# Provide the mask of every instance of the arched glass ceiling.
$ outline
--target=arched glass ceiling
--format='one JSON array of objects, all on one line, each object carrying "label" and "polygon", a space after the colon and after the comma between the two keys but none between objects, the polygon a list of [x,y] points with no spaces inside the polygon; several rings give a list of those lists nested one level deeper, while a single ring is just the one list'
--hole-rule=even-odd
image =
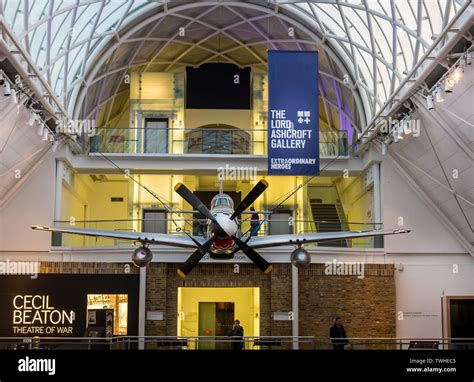
[{"label": "arched glass ceiling", "polygon": [[[195,36],[181,39],[174,32],[162,37],[164,44],[170,45],[170,41],[190,46],[200,45],[194,52],[206,51],[210,59],[217,58],[240,64],[250,62],[222,52],[223,47],[210,47],[201,43],[208,40],[203,27],[226,37],[225,25],[199,20],[208,8],[223,7],[234,10],[243,19],[234,23],[233,31],[249,26],[259,37],[234,41],[234,45],[247,45],[242,51],[254,58],[254,64],[264,64],[261,47],[278,49],[290,40],[300,48],[316,48],[324,51],[331,59],[329,65],[338,66],[326,75],[357,94],[357,99],[363,103],[364,117],[361,122],[371,118],[389,97],[465,1],[461,0],[341,0],[307,1],[212,1],[192,2],[188,1],[102,0],[6,0],[0,1],[0,10],[24,46],[69,110],[73,110],[81,89],[88,89],[94,79],[87,75],[96,65],[105,64],[98,57],[108,45],[114,48],[113,54],[123,57],[135,51],[125,48],[125,44],[140,44],[139,38],[154,36],[154,32],[186,24],[195,31]],[[297,31],[296,36],[270,35],[276,21],[285,27],[294,26]],[[163,68],[170,70],[174,65],[184,61],[183,51],[177,50],[177,56],[165,57],[172,65]],[[142,59],[159,58],[156,54],[165,53],[162,46]],[[140,62],[123,59],[123,63],[132,70]],[[144,19],[154,17],[154,24],[164,23],[156,29]],[[127,36],[135,36],[136,40],[126,41]],[[135,26],[143,32],[134,35]],[[164,19],[175,23],[168,26]]]}]

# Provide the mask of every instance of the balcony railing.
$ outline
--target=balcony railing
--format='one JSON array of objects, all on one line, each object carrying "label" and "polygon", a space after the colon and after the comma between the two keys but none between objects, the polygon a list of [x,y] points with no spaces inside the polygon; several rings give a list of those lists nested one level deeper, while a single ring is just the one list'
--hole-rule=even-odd
[{"label": "balcony railing", "polygon": [[[99,127],[90,139],[90,152],[128,154],[212,154],[241,155],[267,155],[266,139],[267,129],[261,129],[215,128],[211,129],[199,128],[194,129],[174,128],[113,128]],[[320,157],[350,156],[350,147],[344,132],[335,131],[333,132],[320,132]]]},{"label": "balcony railing", "polygon": [[[333,344],[329,338],[321,338],[310,336],[246,336],[238,340],[231,337],[223,336],[117,336],[108,338],[68,337],[0,337],[0,350],[88,350],[92,349],[129,350],[133,349],[182,350],[217,349],[215,350],[231,349],[232,344],[237,341],[242,342],[245,350],[289,350],[293,349],[306,350],[333,350]],[[343,347],[349,350],[398,350],[402,351],[409,350],[474,350],[474,338],[348,338],[348,344]]]}]

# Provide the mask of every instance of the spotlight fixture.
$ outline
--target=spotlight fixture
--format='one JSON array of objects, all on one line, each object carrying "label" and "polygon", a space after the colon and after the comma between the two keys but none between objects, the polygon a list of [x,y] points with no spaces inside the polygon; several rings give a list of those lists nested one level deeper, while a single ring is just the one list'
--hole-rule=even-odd
[{"label": "spotlight fixture", "polygon": [[6,96],[10,96],[11,94],[11,90],[10,83],[8,81],[4,80],[3,87],[3,95]]},{"label": "spotlight fixture", "polygon": [[453,89],[454,86],[456,82],[455,81],[452,77],[453,76],[450,76],[446,78],[444,82],[444,89],[445,93],[452,93]]},{"label": "spotlight fixture", "polygon": [[10,103],[14,105],[16,105],[18,103],[17,96],[16,92],[13,90],[11,90],[11,96],[9,97],[10,99]]},{"label": "spotlight fixture", "polygon": [[59,142],[60,141],[54,140],[52,144],[52,150],[54,153],[57,149]]},{"label": "spotlight fixture", "polygon": [[438,85],[435,90],[434,94],[434,98],[435,102],[439,103],[444,102],[444,90]]},{"label": "spotlight fixture", "polygon": [[42,140],[44,141],[48,141],[49,139],[49,134],[50,136],[48,129],[46,128],[43,129]]},{"label": "spotlight fixture", "polygon": [[430,93],[426,98],[427,106],[428,110],[433,110],[434,108],[433,96]]},{"label": "spotlight fixture", "polygon": [[403,129],[406,135],[412,134],[411,122],[413,121],[406,119],[404,121],[404,129]]},{"label": "spotlight fixture", "polygon": [[30,116],[27,123],[28,123],[29,126],[34,126],[36,119],[37,121],[37,117],[36,113],[32,112],[31,111]]},{"label": "spotlight fixture", "polygon": [[474,52],[472,49],[470,52],[466,52],[465,55],[465,63],[466,65],[470,65],[472,64],[472,60],[474,57]]},{"label": "spotlight fixture", "polygon": [[37,133],[39,136],[43,136],[43,132],[45,129],[44,125],[41,123],[40,122],[37,129]]},{"label": "spotlight fixture", "polygon": [[402,124],[400,124],[396,131],[397,139],[399,140],[403,140],[404,136],[404,130]]},{"label": "spotlight fixture", "polygon": [[3,71],[0,71],[0,85],[3,85],[5,81],[5,77]]},{"label": "spotlight fixture", "polygon": [[463,75],[463,68],[460,66],[458,66],[454,71],[452,76],[454,81],[456,82],[456,83],[460,81]]}]

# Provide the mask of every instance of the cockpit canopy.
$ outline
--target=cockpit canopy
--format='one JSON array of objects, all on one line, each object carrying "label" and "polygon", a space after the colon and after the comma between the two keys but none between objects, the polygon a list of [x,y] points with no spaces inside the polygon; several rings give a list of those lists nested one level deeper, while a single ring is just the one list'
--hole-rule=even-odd
[{"label": "cockpit canopy", "polygon": [[212,199],[211,204],[211,209],[225,207],[234,209],[234,204],[232,199],[229,195],[225,194],[218,194]]}]

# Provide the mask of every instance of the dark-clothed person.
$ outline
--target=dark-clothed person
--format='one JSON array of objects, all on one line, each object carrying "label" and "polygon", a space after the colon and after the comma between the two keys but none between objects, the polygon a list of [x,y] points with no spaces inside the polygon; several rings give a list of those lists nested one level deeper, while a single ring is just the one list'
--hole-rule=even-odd
[{"label": "dark-clothed person", "polygon": [[251,207],[250,208],[251,213],[252,211],[250,223],[251,227],[251,236],[257,236],[258,231],[260,227],[260,222],[258,213],[255,212],[255,208],[253,206]]},{"label": "dark-clothed person", "polygon": [[240,326],[240,322],[239,320],[235,320],[231,330],[230,330],[228,335],[232,337],[233,338],[232,345],[232,350],[243,350],[244,345],[243,338],[244,334],[244,330],[242,326]]},{"label": "dark-clothed person", "polygon": [[344,350],[344,346],[349,343],[345,330],[342,324],[342,320],[341,317],[336,317],[334,325],[330,328],[330,337],[333,344],[333,349],[336,350]]}]

